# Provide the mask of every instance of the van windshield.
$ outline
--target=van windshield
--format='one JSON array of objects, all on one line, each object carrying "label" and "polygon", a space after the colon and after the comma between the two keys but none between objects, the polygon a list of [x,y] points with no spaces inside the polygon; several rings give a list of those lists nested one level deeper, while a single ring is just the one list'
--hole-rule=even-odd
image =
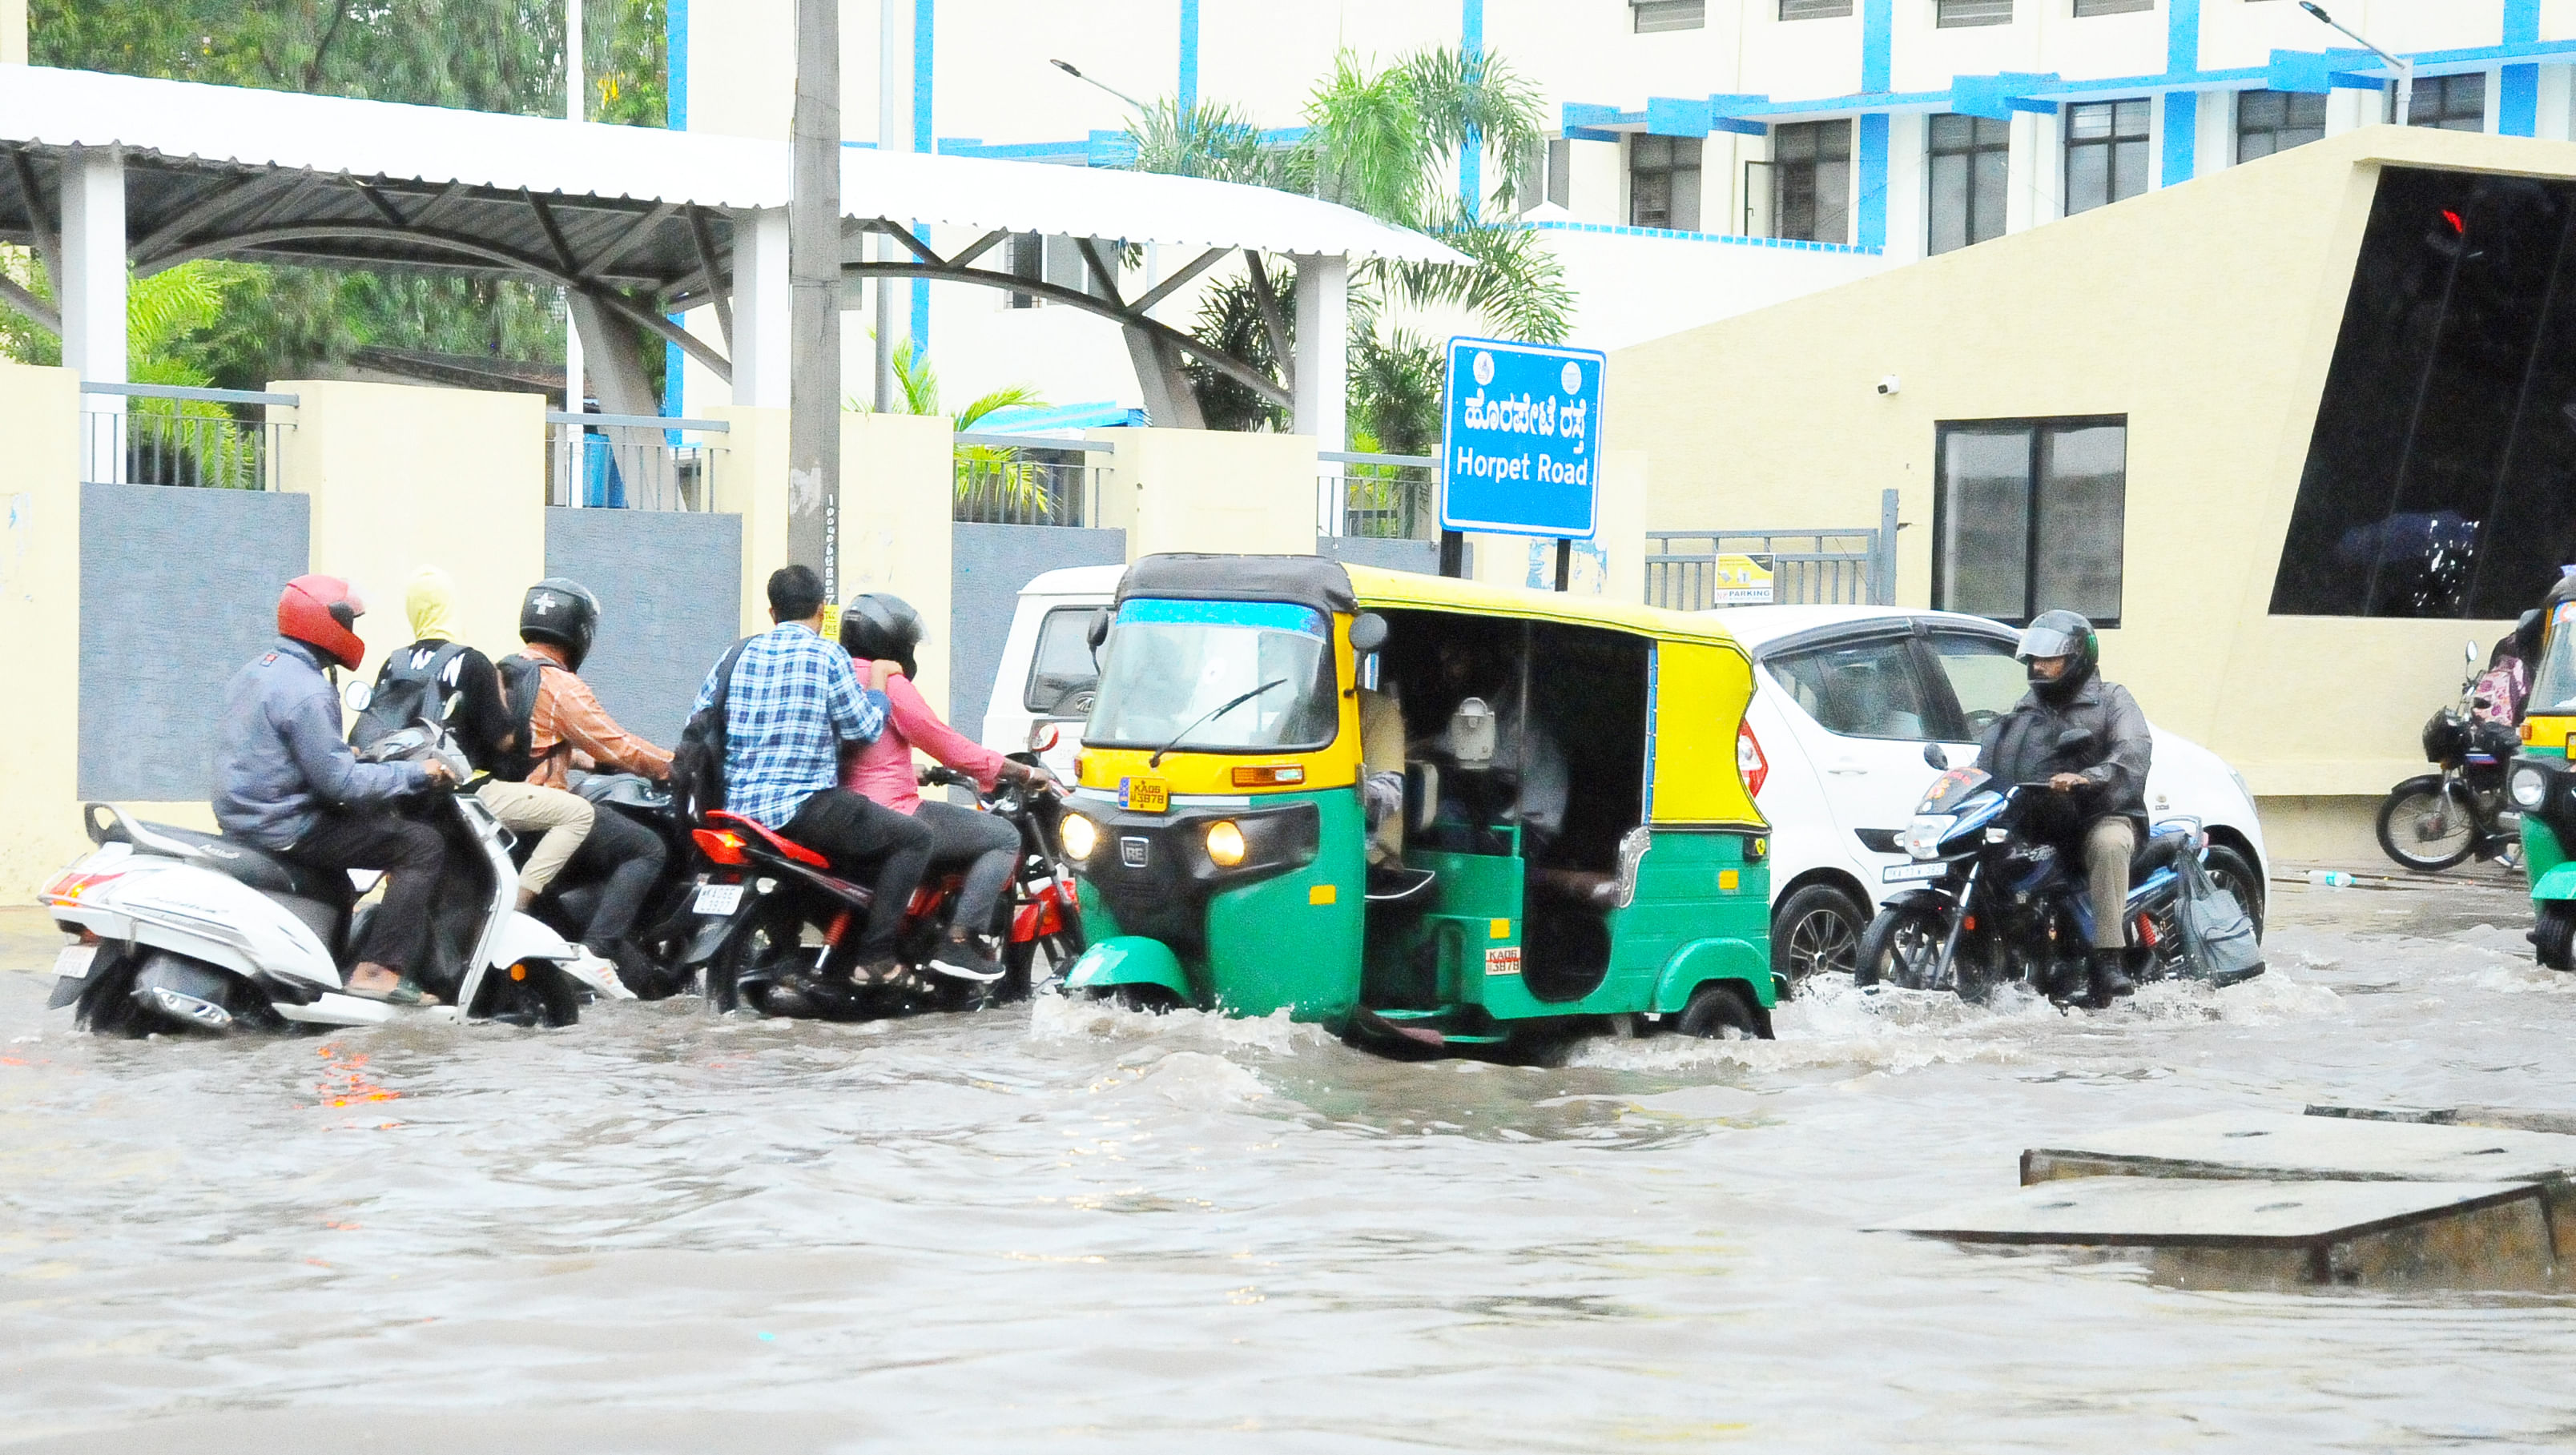
[{"label": "van windshield", "polygon": [[1098,696],[1084,736],[1089,745],[1150,749],[1249,750],[1314,749],[1332,741],[1338,716],[1326,615],[1294,603],[1183,601],[1139,598],[1121,604],[1107,641]]}]

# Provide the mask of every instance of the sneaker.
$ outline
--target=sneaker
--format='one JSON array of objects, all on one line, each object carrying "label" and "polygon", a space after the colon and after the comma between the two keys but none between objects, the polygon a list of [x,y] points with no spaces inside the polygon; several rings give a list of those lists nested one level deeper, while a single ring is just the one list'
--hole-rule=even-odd
[{"label": "sneaker", "polygon": [[948,938],[932,954],[925,968],[950,977],[977,983],[989,984],[1002,978],[1006,972],[1003,966],[986,956],[970,936],[969,939]]}]

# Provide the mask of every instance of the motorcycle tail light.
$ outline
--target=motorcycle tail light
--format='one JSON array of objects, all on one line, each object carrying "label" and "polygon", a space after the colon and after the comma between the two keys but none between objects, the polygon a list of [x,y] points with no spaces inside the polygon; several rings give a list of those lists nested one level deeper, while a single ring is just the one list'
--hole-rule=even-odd
[{"label": "motorcycle tail light", "polygon": [[745,839],[730,830],[713,830],[701,828],[692,830],[692,839],[710,861],[724,865],[739,865],[745,862]]},{"label": "motorcycle tail light", "polygon": [[1967,931],[1974,932],[1977,926],[1976,916],[1970,915],[1963,918],[1963,928]]}]

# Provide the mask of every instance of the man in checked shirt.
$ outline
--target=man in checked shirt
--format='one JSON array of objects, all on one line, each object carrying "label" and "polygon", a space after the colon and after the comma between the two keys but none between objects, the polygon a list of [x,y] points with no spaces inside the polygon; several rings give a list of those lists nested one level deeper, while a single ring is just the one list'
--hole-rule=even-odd
[{"label": "man in checked shirt", "polygon": [[[849,978],[857,984],[882,984],[901,973],[895,950],[905,911],[930,858],[934,835],[921,821],[838,787],[841,744],[873,742],[888,720],[881,663],[872,667],[873,682],[861,682],[847,652],[819,635],[825,593],[816,572],[797,564],[772,573],[766,588],[775,627],[745,643],[732,675],[726,702],[725,807],[841,864],[876,860],[869,918],[854,948],[840,952],[855,963]],[[692,712],[706,710],[714,699],[721,662],[709,674]]]}]

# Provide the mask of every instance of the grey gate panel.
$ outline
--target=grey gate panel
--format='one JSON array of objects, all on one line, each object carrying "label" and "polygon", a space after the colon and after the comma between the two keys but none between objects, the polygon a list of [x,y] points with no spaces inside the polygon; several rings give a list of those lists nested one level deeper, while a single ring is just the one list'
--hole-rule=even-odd
[{"label": "grey gate panel", "polygon": [[1439,548],[1437,541],[1357,536],[1318,536],[1316,553],[1345,564],[1434,575],[1438,574]]},{"label": "grey gate panel", "polygon": [[199,801],[210,796],[212,758],[227,681],[275,639],[275,607],[283,583],[309,570],[309,499],[303,495],[211,488],[86,483],[82,488],[80,531],[78,794],[87,799]]},{"label": "grey gate panel", "polygon": [[673,747],[706,674],[740,633],[741,524],[739,516],[672,511],[550,508],[547,512],[546,563],[547,574],[573,577],[601,599],[602,625],[581,673],[608,712],[624,728],[666,749]]},{"label": "grey gate panel", "polygon": [[952,618],[949,631],[950,721],[962,734],[978,739],[1020,590],[1039,574],[1061,568],[1124,563],[1127,555],[1124,530],[959,523],[952,528]]}]

